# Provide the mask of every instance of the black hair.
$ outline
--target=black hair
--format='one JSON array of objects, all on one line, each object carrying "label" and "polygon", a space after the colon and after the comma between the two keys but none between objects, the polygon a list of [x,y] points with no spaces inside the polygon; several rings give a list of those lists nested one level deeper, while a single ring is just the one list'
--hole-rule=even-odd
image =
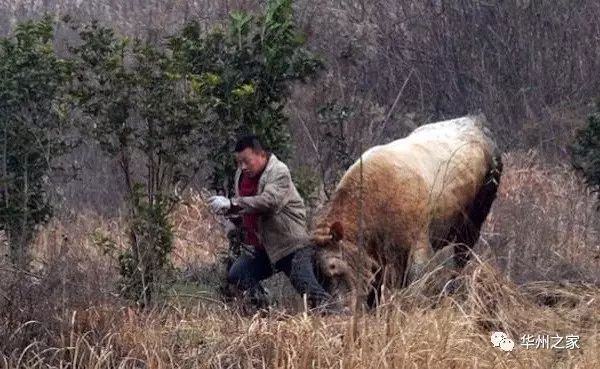
[{"label": "black hair", "polygon": [[238,153],[242,151],[247,148],[251,148],[255,151],[262,151],[268,154],[268,151],[262,144],[258,136],[254,135],[247,135],[238,139],[238,140],[235,146],[235,152]]}]

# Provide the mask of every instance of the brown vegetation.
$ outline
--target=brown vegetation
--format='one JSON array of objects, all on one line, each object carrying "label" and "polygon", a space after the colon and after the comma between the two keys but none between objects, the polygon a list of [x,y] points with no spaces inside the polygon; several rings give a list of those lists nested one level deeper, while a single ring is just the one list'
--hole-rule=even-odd
[{"label": "brown vegetation", "polygon": [[[268,284],[278,301],[274,311],[249,312],[241,301],[224,302],[218,291],[224,272],[217,262],[227,243],[218,219],[208,213],[199,193],[190,194],[173,218],[177,236],[172,260],[176,282],[166,287],[154,309],[141,312],[118,298],[115,289],[118,273],[114,250],[126,245],[125,223],[119,211],[123,189],[114,164],[101,159],[95,147],[85,146],[74,155],[83,169],[80,182],[54,182],[60,202],[59,216],[41,231],[35,243],[33,271],[17,271],[2,261],[4,243],[0,234],[0,367],[13,368],[172,368],[309,368],[600,368],[600,223],[594,199],[567,163],[566,147],[597,94],[600,68],[600,4],[596,0],[570,1],[561,0],[453,1],[300,1],[295,2],[296,15],[312,50],[326,61],[327,68],[316,83],[296,86],[288,109],[295,153],[289,166],[313,169],[305,175],[319,176],[325,193],[336,183],[347,162],[368,147],[402,136],[420,124],[484,110],[508,154],[503,156],[505,167],[497,199],[483,229],[474,258],[460,276],[462,286],[452,297],[424,294],[435,275],[408,289],[385,291],[381,306],[370,312],[357,311],[352,317],[321,317],[303,312],[303,305],[285,279],[276,278]],[[254,9],[262,3],[254,0],[224,1],[40,1],[0,0],[0,32],[6,34],[16,20],[36,16],[44,10],[85,19],[94,16],[119,28],[123,32],[156,41],[186,19],[199,19],[204,26],[218,22],[232,9]],[[492,347],[488,337],[493,330],[503,330],[519,343],[520,335],[580,335],[579,350],[523,349],[508,354]],[[59,27],[57,47],[64,51],[64,40],[73,36],[66,27]],[[327,139],[332,132],[339,136],[343,146]],[[195,184],[198,191],[206,185],[201,179]]]},{"label": "brown vegetation", "polygon": [[[111,295],[116,275],[113,262],[98,249],[98,236],[109,233],[120,243],[123,226],[118,218],[106,218],[90,213],[54,221],[39,236],[36,248],[37,272],[26,275],[1,267],[0,336],[4,367],[43,368],[48,366],[109,367],[180,367],[184,368],[267,367],[303,368],[308,367],[359,368],[382,367],[479,368],[493,367],[546,368],[551,367],[594,368],[600,366],[600,340],[598,316],[600,289],[591,283],[559,281],[561,277],[572,277],[549,272],[566,272],[565,264],[578,270],[591,280],[598,280],[597,244],[599,225],[587,192],[568,168],[544,168],[534,152],[508,154],[498,199],[483,232],[482,240],[476,249],[479,256],[470,262],[460,277],[463,282],[461,289],[451,297],[424,296],[421,283],[409,289],[385,292],[382,306],[371,312],[358,312],[352,317],[321,317],[303,313],[301,305],[288,301],[290,287],[278,281],[270,287],[283,289],[276,293],[280,307],[270,312],[249,313],[236,303],[225,304],[207,281],[222,278],[214,267],[215,258],[226,246],[218,220],[208,213],[200,195],[192,195],[175,217],[178,239],[173,261],[176,266],[193,269],[205,276],[183,287],[173,286],[164,304],[144,313],[128,306]],[[521,336],[526,335],[580,335],[579,350],[526,349],[518,344]],[[503,330],[517,341],[517,351],[505,353],[491,346],[488,335],[495,330]],[[536,281],[541,275],[548,278],[545,282]]]},{"label": "brown vegetation", "polygon": [[517,282],[536,280],[548,280],[557,281],[566,279],[586,281],[597,283],[600,281],[600,220],[596,211],[596,204],[589,190],[582,185],[582,180],[567,165],[551,166],[545,164],[539,153],[533,150],[526,152],[513,152],[504,156],[505,165],[510,168],[503,176],[498,197],[484,231],[482,244],[487,244],[501,260],[507,275]]}]

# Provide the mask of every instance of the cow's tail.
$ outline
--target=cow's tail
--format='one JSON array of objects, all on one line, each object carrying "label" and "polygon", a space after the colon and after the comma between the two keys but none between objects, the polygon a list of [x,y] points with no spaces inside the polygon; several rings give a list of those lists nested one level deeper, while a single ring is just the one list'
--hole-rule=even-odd
[{"label": "cow's tail", "polygon": [[492,163],[491,168],[486,177],[486,184],[488,181],[494,184],[495,188],[494,192],[496,192],[499,185],[503,169],[503,164],[500,152],[497,150],[492,158]]},{"label": "cow's tail", "polygon": [[496,198],[498,189],[500,182],[503,169],[502,159],[499,151],[493,153],[490,167],[484,179],[483,184],[478,193],[469,214],[471,220],[477,228],[480,228],[490,211],[493,203]]},{"label": "cow's tail", "polygon": [[482,184],[477,194],[468,210],[468,218],[459,231],[457,239],[458,244],[455,246],[456,260],[457,267],[462,268],[470,258],[472,249],[479,238],[481,228],[489,213],[496,197],[503,169],[503,165],[500,152],[494,150],[489,167]]}]

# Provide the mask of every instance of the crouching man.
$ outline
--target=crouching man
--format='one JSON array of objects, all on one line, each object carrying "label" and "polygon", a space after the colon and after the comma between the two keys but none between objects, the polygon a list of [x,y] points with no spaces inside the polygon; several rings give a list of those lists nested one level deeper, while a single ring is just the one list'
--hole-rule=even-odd
[{"label": "crouching man", "polygon": [[214,196],[209,199],[209,205],[212,211],[222,214],[241,214],[245,236],[245,243],[252,246],[255,252],[251,255],[243,253],[232,265],[228,274],[228,281],[242,290],[250,290],[258,287],[260,281],[265,279],[280,271],[284,272],[297,292],[305,294],[312,308],[317,307],[328,313],[339,310],[338,305],[330,303],[331,297],[318,282],[314,273],[311,249],[307,247],[306,212],[304,203],[291,179],[289,168],[273,154],[267,151],[256,136],[245,136],[236,143],[235,151],[238,167],[235,177],[235,196],[231,199],[221,196]]}]

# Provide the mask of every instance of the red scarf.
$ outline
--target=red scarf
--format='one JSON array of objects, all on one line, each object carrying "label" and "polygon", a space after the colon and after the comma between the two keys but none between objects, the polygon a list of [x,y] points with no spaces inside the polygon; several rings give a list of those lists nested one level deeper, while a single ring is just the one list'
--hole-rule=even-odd
[{"label": "red scarf", "polygon": [[[245,232],[245,243],[253,246],[259,250],[263,250],[264,248],[260,243],[257,236],[258,231],[257,226],[258,214],[242,214],[242,221]],[[255,196],[257,193],[260,174],[253,178],[242,173],[239,182],[239,193],[241,197],[248,196]]]}]

